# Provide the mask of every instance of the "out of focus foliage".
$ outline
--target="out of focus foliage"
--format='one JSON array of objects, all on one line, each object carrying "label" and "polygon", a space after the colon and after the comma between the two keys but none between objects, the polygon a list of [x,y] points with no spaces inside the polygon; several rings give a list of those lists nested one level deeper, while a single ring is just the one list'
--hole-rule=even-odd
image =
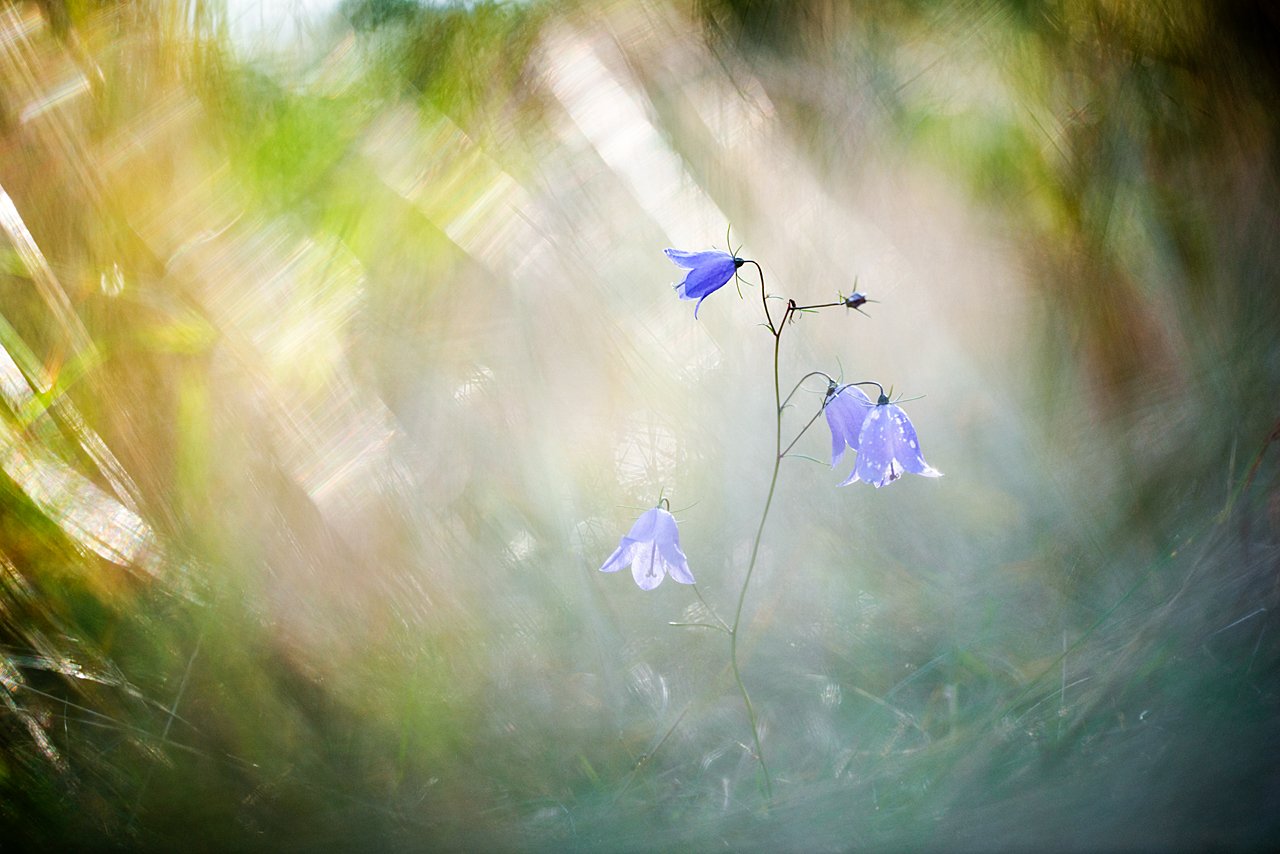
[{"label": "out of focus foliage", "polygon": [[[1280,830],[1277,558],[1280,554],[1280,254],[1277,14],[1269,3],[973,2],[430,3],[353,0],[256,28],[246,3],[0,2],[0,827],[14,846],[840,850],[1266,847]],[[665,625],[703,615],[675,584],[647,594],[596,569],[640,510],[669,494],[695,576],[717,608],[732,604],[763,495],[768,442],[767,342],[727,287],[694,320],[668,290],[664,245],[694,249],[721,239],[727,218],[780,293],[825,300],[857,279],[878,300],[867,318],[804,318],[784,356],[787,371],[842,368],[927,394],[911,411],[942,481],[839,490],[824,466],[787,467],[746,616],[744,666],[760,710],[777,799],[763,805],[720,637]]]}]

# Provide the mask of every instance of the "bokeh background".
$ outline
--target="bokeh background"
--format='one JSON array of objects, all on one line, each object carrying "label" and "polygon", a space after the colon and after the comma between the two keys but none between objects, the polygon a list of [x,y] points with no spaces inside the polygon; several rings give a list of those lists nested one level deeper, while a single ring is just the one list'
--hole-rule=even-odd
[{"label": "bokeh background", "polygon": [[[639,0],[513,3],[4,0],[0,15],[0,816],[6,846],[296,850],[927,850],[1266,849],[1280,833],[1280,647],[1276,571],[1280,548],[1280,258],[1277,13],[1269,2]],[[776,793],[765,803],[722,633],[666,625],[709,618],[689,589],[669,582],[651,593],[597,569],[641,511],[669,497],[706,603],[731,617],[767,487],[773,447],[771,354],[755,291],[720,290],[694,319],[661,249],[724,247],[728,226],[777,294],[813,304],[859,288],[879,303],[803,317],[782,339],[783,388],[808,370],[879,380],[905,396],[929,461],[947,476],[839,489],[821,421],[786,462],[744,617],[741,655]],[[812,381],[787,419],[793,432],[821,405]]]}]

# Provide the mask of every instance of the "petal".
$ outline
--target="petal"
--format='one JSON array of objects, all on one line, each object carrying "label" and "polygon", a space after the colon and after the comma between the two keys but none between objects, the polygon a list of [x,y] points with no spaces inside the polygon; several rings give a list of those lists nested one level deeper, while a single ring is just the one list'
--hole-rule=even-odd
[{"label": "petal", "polygon": [[726,259],[733,264],[733,256],[721,251],[685,252],[670,248],[664,250],[664,254],[675,264],[686,269],[690,269],[715,263]]},{"label": "petal", "polygon": [[676,286],[678,296],[683,299],[700,299],[712,293],[722,287],[732,278],[735,268],[731,257],[725,256],[728,262],[705,265],[690,270],[683,281]]},{"label": "petal", "polygon": [[606,572],[615,572],[633,563],[636,555],[647,547],[646,543],[638,542],[624,536],[619,547],[600,570]]},{"label": "petal", "polygon": [[847,443],[842,429],[838,423],[831,418],[829,413],[827,417],[828,424],[831,431],[832,446],[831,461],[831,467],[834,468],[843,456]]},{"label": "petal", "polygon": [[678,544],[673,542],[661,545],[660,550],[668,572],[673,580],[682,584],[694,584],[695,580],[690,571],[687,559]]},{"label": "petal", "polygon": [[931,467],[923,458],[916,432],[905,412],[898,406],[890,404],[886,408],[889,417],[894,423],[896,430],[891,431],[894,439],[895,456],[906,471],[930,477],[938,477],[942,474]]},{"label": "petal", "polygon": [[832,467],[838,464],[847,447],[857,451],[859,447],[858,439],[862,425],[872,410],[873,405],[865,393],[855,386],[847,386],[838,390],[834,396],[825,403],[824,411],[832,436]]},{"label": "petal", "polygon": [[645,542],[636,544],[640,547],[635,550],[635,555],[631,565],[634,579],[637,585],[644,590],[650,590],[656,588],[661,582],[665,573],[658,547],[657,542]]},{"label": "petal", "polygon": [[689,570],[689,562],[680,547],[680,529],[676,529],[676,517],[659,508],[657,524],[654,525],[654,539],[658,544],[658,551],[662,558],[663,566],[671,577],[681,584],[694,584],[694,576]]},{"label": "petal", "polygon": [[902,467],[896,463],[894,452],[894,437],[897,427],[887,411],[889,404],[876,406],[865,420],[859,435],[859,452],[855,470],[856,478],[878,487],[885,485],[897,479],[902,474]]},{"label": "petal", "polygon": [[618,547],[600,568],[599,571],[604,572],[615,572],[619,570],[628,563],[625,554],[627,546],[630,541],[624,537]]},{"label": "petal", "polygon": [[678,546],[679,538],[677,524],[673,515],[668,511],[660,507],[656,507],[649,511],[653,516],[652,538],[659,543],[674,543]]},{"label": "petal", "polygon": [[652,541],[655,537],[655,531],[660,519],[660,514],[666,512],[655,506],[641,514],[628,533],[625,538],[636,541]]},{"label": "petal", "polygon": [[670,513],[659,508],[654,531],[660,554],[666,570],[675,581],[684,584],[693,584],[694,580],[689,569],[687,559],[679,545],[679,536],[676,520]]},{"label": "petal", "polygon": [[844,422],[837,408],[833,408],[836,400],[832,400],[824,410],[825,416],[831,433],[832,445],[831,465],[834,469],[843,455],[848,443]]}]

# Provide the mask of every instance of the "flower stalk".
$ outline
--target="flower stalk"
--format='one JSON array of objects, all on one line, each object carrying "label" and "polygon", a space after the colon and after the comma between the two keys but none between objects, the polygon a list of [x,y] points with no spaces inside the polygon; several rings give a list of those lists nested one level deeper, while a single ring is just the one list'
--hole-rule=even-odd
[{"label": "flower stalk", "polygon": [[[673,626],[709,629],[726,633],[729,638],[729,664],[746,711],[766,802],[773,800],[772,777],[763,752],[759,718],[743,678],[739,654],[744,609],[776,491],[782,462],[823,413],[832,434],[832,464],[833,468],[850,448],[858,455],[857,466],[843,485],[861,480],[879,487],[898,479],[905,471],[933,478],[941,475],[924,461],[914,429],[905,413],[886,396],[883,386],[873,380],[841,385],[824,371],[812,371],[802,376],[784,399],[781,393],[780,358],[782,332],[802,313],[837,307],[858,310],[871,300],[858,290],[833,302],[802,305],[788,298],[782,315],[776,321],[771,308],[767,289],[764,272],[759,262],[738,257],[735,252],[687,252],[668,248],[665,255],[686,273],[675,289],[681,299],[696,300],[695,319],[703,300],[733,279],[741,295],[739,269],[748,264],[757,268],[765,327],[773,338],[772,366],[775,412],[775,435],[773,463],[767,492],[731,622],[724,620],[703,596],[689,570],[669,503],[660,498],[658,505],[642,514],[600,569],[611,573],[630,565],[635,583],[643,590],[655,589],[666,575],[691,588],[714,622],[695,620],[668,623]],[[815,376],[824,378],[828,386],[822,404],[784,448],[782,432],[784,412],[806,381]],[[877,386],[880,398],[874,403],[858,386]],[[684,716],[683,711],[654,748],[662,745]],[[638,762],[632,774],[633,778],[652,752]]]}]

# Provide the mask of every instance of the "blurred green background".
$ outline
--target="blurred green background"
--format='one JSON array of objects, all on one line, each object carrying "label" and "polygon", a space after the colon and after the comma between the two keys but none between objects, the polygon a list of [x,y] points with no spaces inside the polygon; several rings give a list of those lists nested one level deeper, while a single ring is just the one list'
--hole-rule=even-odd
[{"label": "blurred green background", "polygon": [[[0,23],[0,846],[156,849],[888,850],[1265,849],[1280,833],[1280,590],[1280,258],[1277,11],[1269,2],[781,2],[739,0],[497,3],[4,0]],[[835,488],[849,470],[787,459],[746,609],[740,650],[776,792],[765,804],[722,634],[666,625],[707,616],[689,589],[669,582],[651,593],[597,569],[641,510],[668,496],[706,601],[731,616],[773,462],[771,345],[752,292],[719,291],[695,318],[668,286],[680,276],[660,250],[722,248],[727,224],[779,294],[816,304],[858,287],[880,303],[804,317],[782,339],[783,388],[810,369],[879,380],[905,395],[928,459],[947,477]],[[821,422],[796,449],[822,460],[829,444]],[[788,417],[794,431],[822,402],[815,388]]]}]

